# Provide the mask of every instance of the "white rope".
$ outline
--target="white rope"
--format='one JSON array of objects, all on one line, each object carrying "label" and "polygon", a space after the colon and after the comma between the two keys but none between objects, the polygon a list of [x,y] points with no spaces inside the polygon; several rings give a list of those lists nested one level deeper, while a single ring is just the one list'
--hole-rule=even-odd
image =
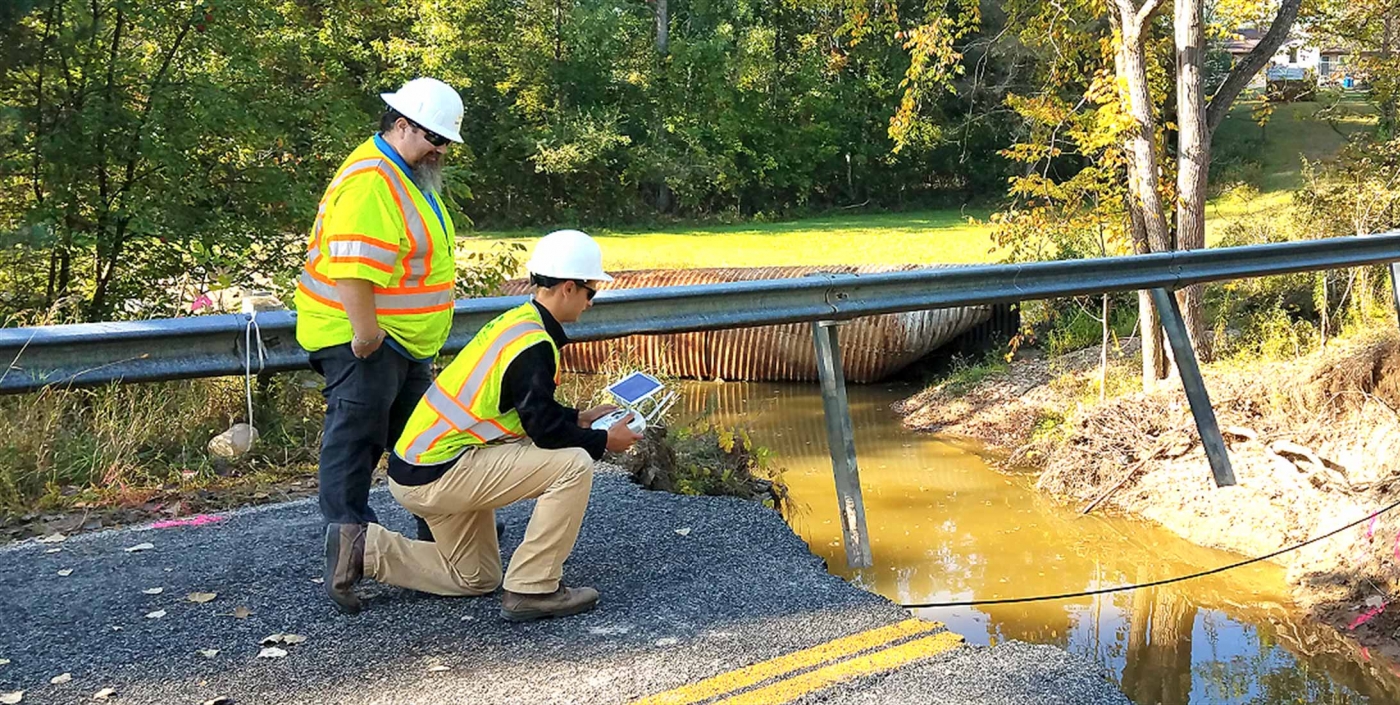
[{"label": "white rope", "polygon": [[247,314],[248,318],[245,330],[245,393],[247,405],[247,422],[251,429],[254,425],[253,419],[252,370],[252,359],[253,353],[252,342],[256,334],[258,366],[257,373],[264,371],[266,355],[265,347],[261,338],[261,333],[259,325],[256,320],[257,312],[253,310]]}]

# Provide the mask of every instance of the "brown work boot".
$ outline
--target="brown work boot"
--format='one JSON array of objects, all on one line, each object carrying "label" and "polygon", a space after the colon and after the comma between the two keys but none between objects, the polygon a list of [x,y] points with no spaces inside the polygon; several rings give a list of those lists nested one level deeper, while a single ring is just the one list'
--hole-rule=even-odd
[{"label": "brown work boot", "polygon": [[355,584],[363,577],[366,528],[364,524],[342,524],[332,523],[327,526],[325,544],[325,562],[323,581],[328,594],[342,613],[355,614],[361,610],[361,602],[354,590]]},{"label": "brown work boot", "polygon": [[561,585],[555,592],[543,594],[524,594],[505,591],[502,598],[501,617],[512,622],[522,622],[549,618],[570,616],[593,610],[596,606],[599,595],[597,590],[589,587],[575,588],[568,588]]}]

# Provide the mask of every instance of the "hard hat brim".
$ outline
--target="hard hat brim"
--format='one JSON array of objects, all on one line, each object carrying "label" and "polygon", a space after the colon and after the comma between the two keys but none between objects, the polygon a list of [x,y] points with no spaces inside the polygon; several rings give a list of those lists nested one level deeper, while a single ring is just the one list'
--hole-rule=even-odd
[{"label": "hard hat brim", "polygon": [[425,128],[431,130],[455,143],[462,144],[463,140],[459,132],[455,128],[427,124],[417,116],[413,115],[411,109],[406,108],[404,103],[400,102],[396,93],[381,93],[381,99],[390,107],[411,120],[417,122]]}]

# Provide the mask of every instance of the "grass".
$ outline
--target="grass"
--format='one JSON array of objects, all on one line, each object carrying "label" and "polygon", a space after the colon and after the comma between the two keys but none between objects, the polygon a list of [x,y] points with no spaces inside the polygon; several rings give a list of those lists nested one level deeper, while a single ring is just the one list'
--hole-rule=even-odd
[{"label": "grass", "polygon": [[[779,223],[677,227],[647,230],[590,229],[600,242],[608,269],[617,271],[656,268],[741,267],[806,264],[815,265],[886,265],[914,263],[979,263],[997,260],[989,226],[969,222],[969,218],[986,219],[988,211],[964,211],[948,210],[813,218]],[[488,250],[497,242],[519,242],[532,246],[542,231],[492,231],[458,239],[458,254]]]},{"label": "grass", "polygon": [[307,384],[307,374],[277,375],[259,394],[256,424],[262,434],[250,455],[230,462],[213,459],[204,448],[208,440],[245,416],[242,379],[209,379],[72,390],[52,390],[0,400],[0,520],[34,511],[57,511],[76,506],[142,505],[158,496],[179,497],[182,493],[242,486],[255,492],[264,484],[314,474],[323,408],[317,385]]},{"label": "grass", "polygon": [[1375,127],[1375,113],[1371,106],[1354,94],[1345,97],[1337,106],[1330,124],[1316,116],[1328,103],[1305,102],[1277,105],[1266,126],[1261,128],[1250,115],[1258,104],[1258,100],[1241,100],[1217,129],[1212,146],[1214,159],[1239,162],[1239,167],[1211,173],[1217,187],[1228,186],[1231,181],[1245,181],[1255,192],[1242,195],[1243,189],[1229,189],[1209,202],[1207,209],[1207,242],[1213,246],[1231,222],[1241,218],[1281,213],[1292,205],[1292,191],[1302,186],[1302,159],[1317,160],[1335,155],[1350,135]]},{"label": "grass", "polygon": [[1001,374],[1009,370],[1009,363],[999,354],[989,354],[980,360],[970,362],[966,361],[959,361],[947,375],[940,380],[945,391],[951,395],[962,395],[984,380]]}]

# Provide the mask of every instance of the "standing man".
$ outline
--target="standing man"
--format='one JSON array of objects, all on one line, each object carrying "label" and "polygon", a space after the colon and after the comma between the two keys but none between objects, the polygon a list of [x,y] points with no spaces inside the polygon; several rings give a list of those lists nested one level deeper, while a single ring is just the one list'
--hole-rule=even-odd
[{"label": "standing man", "polygon": [[309,242],[307,259],[295,295],[298,342],[311,353],[311,364],[325,379],[326,410],[319,462],[319,507],[328,524],[376,522],[368,501],[372,473],[385,450],[392,447],[417,402],[431,383],[431,362],[447,338],[451,324],[455,275],[453,224],[440,201],[443,157],[449,142],[461,142],[462,99],[451,87],[437,79],[419,78],[382,97],[388,106],[381,119],[379,132],[356,148],[340,167],[322,199]]},{"label": "standing man", "polygon": [[621,420],[606,431],[590,429],[592,422],[617,408],[607,404],[584,411],[565,407],[553,398],[560,375],[560,348],[568,342],[561,324],[576,321],[591,305],[598,283],[613,279],[603,271],[599,247],[588,235],[569,229],[541,238],[527,267],[537,288],[533,299],[488,323],[433,383],[415,409],[389,461],[390,492],[409,511],[426,519],[438,542],[414,541],[372,523],[338,523],[327,526],[325,586],[342,612],[358,612],[361,606],[353,588],[362,575],[392,585],[448,596],[471,596],[489,593],[502,583],[502,570],[493,510],[530,497],[538,500],[522,541],[505,572],[501,614],[510,621],[523,621],[582,613],[595,607],[599,593],[593,588],[566,588],[560,582],[563,563],[573,549],[588,502],[594,461],[606,451],[623,452],[640,438]]}]

